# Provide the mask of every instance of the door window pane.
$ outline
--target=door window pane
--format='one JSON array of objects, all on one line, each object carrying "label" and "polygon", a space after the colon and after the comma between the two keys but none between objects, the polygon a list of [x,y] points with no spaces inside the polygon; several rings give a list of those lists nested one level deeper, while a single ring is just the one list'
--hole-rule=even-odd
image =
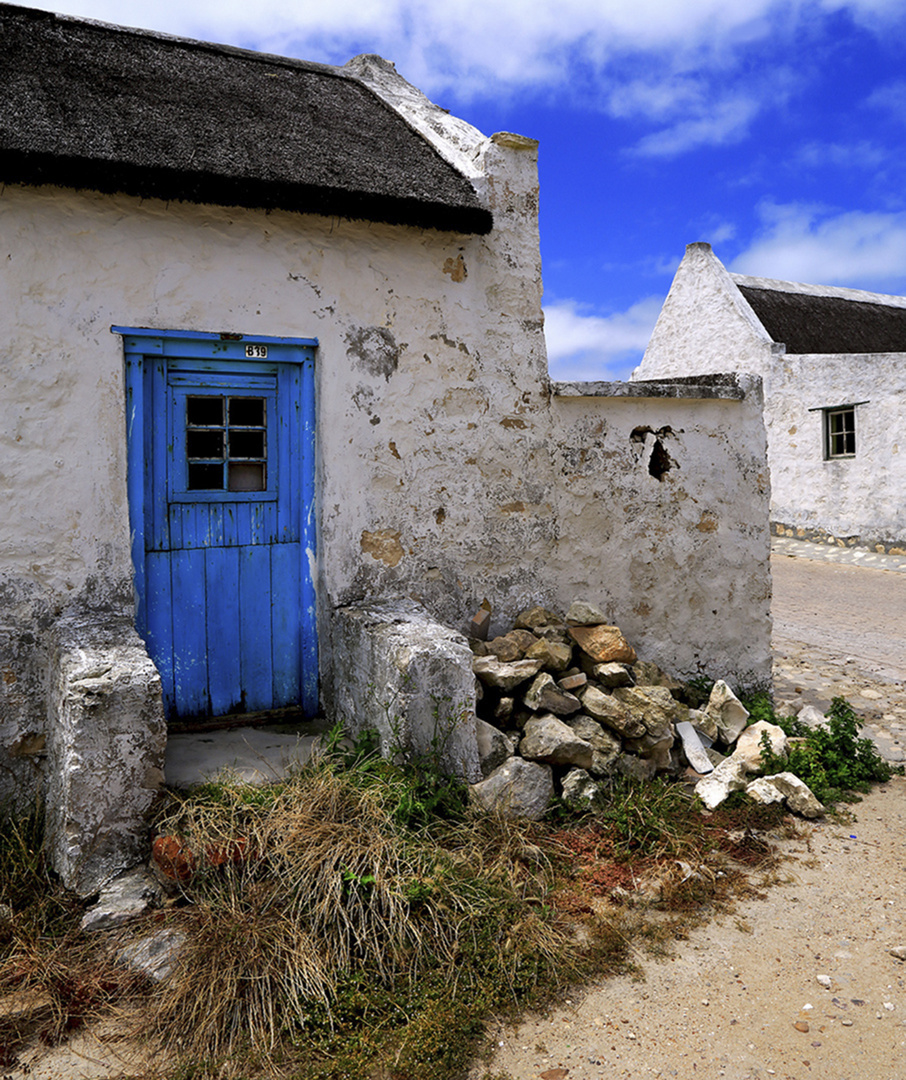
[{"label": "door window pane", "polygon": [[251,492],[267,490],[266,399],[261,397],[205,395],[186,396],[186,447],[188,491],[218,491]]}]

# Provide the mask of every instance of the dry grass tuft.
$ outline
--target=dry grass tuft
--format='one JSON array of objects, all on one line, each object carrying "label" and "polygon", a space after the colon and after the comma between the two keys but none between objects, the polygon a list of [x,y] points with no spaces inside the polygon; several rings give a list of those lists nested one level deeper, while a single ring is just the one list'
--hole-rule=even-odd
[{"label": "dry grass tuft", "polygon": [[[443,964],[457,969],[450,991],[483,977],[474,961],[480,952],[493,950],[496,984],[517,998],[528,956],[535,978],[563,966],[576,937],[563,921],[541,910],[551,867],[536,826],[489,817],[438,823],[434,830],[401,826],[398,811],[407,783],[392,766],[381,767],[379,776],[343,772],[324,761],[311,764],[285,783],[266,790],[235,783],[213,785],[178,803],[159,824],[159,831],[179,838],[193,872],[180,886],[189,905],[172,916],[187,937],[175,974],[154,994],[154,1028],[170,1046],[192,1059],[233,1055],[244,1045],[267,1056],[287,1033],[300,1032],[315,1016],[332,1022],[339,984],[355,969],[377,985],[413,984]],[[501,915],[508,910],[514,915],[501,929]]]}]

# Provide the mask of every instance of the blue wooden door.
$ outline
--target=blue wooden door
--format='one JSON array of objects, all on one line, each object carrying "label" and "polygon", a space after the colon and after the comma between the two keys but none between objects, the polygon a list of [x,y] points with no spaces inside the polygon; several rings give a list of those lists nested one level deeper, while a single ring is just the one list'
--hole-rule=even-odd
[{"label": "blue wooden door", "polygon": [[137,625],[160,672],[168,717],[184,719],[296,707],[309,716],[317,712],[317,660],[315,602],[311,570],[314,552],[313,488],[314,434],[313,374],[314,342],[199,334],[170,334],[114,328],[125,336],[129,430],[129,481],[138,599]]}]

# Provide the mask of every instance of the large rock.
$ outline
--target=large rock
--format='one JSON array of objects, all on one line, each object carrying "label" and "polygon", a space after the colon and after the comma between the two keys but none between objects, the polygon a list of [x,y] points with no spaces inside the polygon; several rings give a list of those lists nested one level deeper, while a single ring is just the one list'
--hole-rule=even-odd
[{"label": "large rock", "polygon": [[626,750],[654,763],[657,771],[667,770],[671,768],[673,764],[671,753],[675,740],[674,731],[672,725],[664,734],[656,736],[647,734],[638,739],[624,741],[624,746]]},{"label": "large rock", "polygon": [[632,714],[611,694],[606,694],[595,687],[588,685],[578,693],[584,711],[606,726],[624,737],[631,738],[639,737],[647,732],[643,721]]},{"label": "large rock", "polygon": [[686,718],[686,714],[673,698],[668,688],[649,686],[647,687],[628,687],[616,688],[613,692],[613,697],[621,704],[630,715],[643,724],[646,734],[659,738],[667,734],[675,720]]},{"label": "large rock", "polygon": [[111,928],[145,913],[163,901],[163,890],[150,872],[144,866],[117,876],[101,890],[97,903],[87,910],[81,921],[81,930],[93,931]]},{"label": "large rock", "polygon": [[747,785],[747,770],[744,762],[729,758],[718,765],[710,775],[705,777],[696,784],[694,790],[707,808],[713,810],[725,800],[731,792],[744,789]]},{"label": "large rock", "polygon": [[796,719],[813,729],[820,727],[826,724],[827,720],[826,716],[816,707],[812,705],[804,705],[796,715]]},{"label": "large rock", "polygon": [[469,788],[471,802],[488,812],[498,812],[509,818],[528,818],[536,821],[543,815],[554,794],[552,771],[549,766],[527,761],[518,757],[511,757],[483,780]]},{"label": "large rock", "polygon": [[600,800],[602,795],[602,786],[586,771],[582,769],[572,769],[563,780],[562,791],[562,800],[574,811],[583,812],[593,809]]},{"label": "large rock", "polygon": [[545,714],[530,720],[526,723],[523,737],[519,745],[519,753],[525,758],[554,765],[573,765],[587,770],[592,766],[594,748],[586,741],[578,736],[573,729],[553,715]]},{"label": "large rock", "polygon": [[479,760],[482,774],[485,778],[514,754],[515,748],[509,739],[499,730],[492,725],[478,718],[476,722],[476,732]]},{"label": "large rock", "polygon": [[608,623],[607,616],[596,606],[581,600],[576,600],[570,606],[565,617],[567,623],[574,626],[595,626]]},{"label": "large rock", "polygon": [[507,635],[495,638],[486,642],[486,646],[488,653],[494,655],[503,663],[507,663],[522,659],[524,655],[524,649]]},{"label": "large rock", "polygon": [[639,661],[632,665],[631,671],[635,686],[657,686],[664,687],[670,690],[680,690],[683,684],[666,673],[656,663],[649,661]]},{"label": "large rock", "polygon": [[475,675],[486,685],[509,691],[536,675],[541,669],[541,662],[537,660],[523,660],[506,663],[500,661],[494,656],[474,657],[472,664],[472,669]]},{"label": "large rock", "polygon": [[616,764],[617,771],[630,779],[647,782],[653,778],[657,770],[654,760],[640,758],[636,755],[628,753],[622,753],[618,758]]},{"label": "large rock", "polygon": [[589,657],[597,663],[620,662],[634,663],[637,658],[635,651],[618,628],[614,626],[600,625],[596,626],[574,626],[569,628],[569,635]]},{"label": "large rock", "polygon": [[689,715],[688,719],[707,747],[713,745],[720,737],[715,718],[703,710],[693,709],[689,709]]},{"label": "large rock", "polygon": [[523,701],[526,706],[534,711],[551,712],[561,716],[566,716],[579,711],[581,707],[581,701],[572,694],[559,688],[549,673],[541,672],[536,677],[523,697]]},{"label": "large rock", "polygon": [[599,776],[612,774],[622,749],[621,739],[585,714],[580,714],[569,718],[565,721],[577,735],[593,747],[592,763],[589,770],[594,775]]},{"label": "large rock", "polygon": [[615,662],[599,664],[592,663],[592,670],[585,672],[604,687],[609,689],[633,685],[633,680],[630,670],[623,664]]},{"label": "large rock", "polygon": [[557,672],[565,671],[569,667],[572,655],[572,646],[543,638],[535,640],[534,644],[527,648],[525,654],[525,659],[536,659],[540,661],[543,668],[550,671]]},{"label": "large rock", "polygon": [[583,713],[568,718],[565,722],[580,738],[587,742],[595,749],[603,753],[611,753],[615,747],[618,752],[622,741],[591,717]]},{"label": "large rock", "polygon": [[515,628],[534,631],[536,627],[551,626],[563,626],[563,619],[556,614],[538,605],[524,610],[517,615],[514,624]]},{"label": "large rock", "polygon": [[826,810],[806,784],[792,773],[784,772],[759,778],[746,786],[747,795],[762,803],[769,803],[783,800],[791,811],[810,819],[822,816]]},{"label": "large rock", "polygon": [[175,928],[165,927],[131,942],[116,955],[117,962],[143,974],[156,982],[163,982],[172,974],[176,967],[187,938],[183,932]]},{"label": "large rock", "polygon": [[722,680],[718,680],[712,689],[707,706],[704,711],[709,720],[713,721],[720,739],[728,746],[736,741],[746,726],[749,714],[728,685]]},{"label": "large rock", "polygon": [[762,758],[761,739],[764,734],[768,736],[769,744],[774,755],[780,757],[785,757],[787,750],[787,737],[781,728],[765,721],[759,721],[743,731],[738,740],[731,758],[744,761],[749,772],[759,772],[762,767]]}]

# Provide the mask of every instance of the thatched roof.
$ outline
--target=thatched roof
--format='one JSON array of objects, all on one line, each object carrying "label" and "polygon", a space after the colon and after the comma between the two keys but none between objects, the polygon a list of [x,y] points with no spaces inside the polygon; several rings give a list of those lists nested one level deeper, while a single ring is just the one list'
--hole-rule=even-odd
[{"label": "thatched roof", "polygon": [[194,202],[279,209],[483,234],[492,228],[492,214],[481,206],[470,183],[394,111],[361,82],[335,68],[61,16],[0,3],[0,181],[62,186]]},{"label": "thatched roof", "polygon": [[[866,299],[842,295],[818,295],[815,291],[805,292],[795,291],[783,282],[772,283],[772,287],[754,287],[735,280],[738,288],[774,342],[784,343],[788,354],[853,354],[906,352],[906,307],[902,298],[891,297],[889,305],[874,294],[866,294]],[[840,294],[855,291],[837,290]],[[877,297],[868,301],[867,296]]]}]

